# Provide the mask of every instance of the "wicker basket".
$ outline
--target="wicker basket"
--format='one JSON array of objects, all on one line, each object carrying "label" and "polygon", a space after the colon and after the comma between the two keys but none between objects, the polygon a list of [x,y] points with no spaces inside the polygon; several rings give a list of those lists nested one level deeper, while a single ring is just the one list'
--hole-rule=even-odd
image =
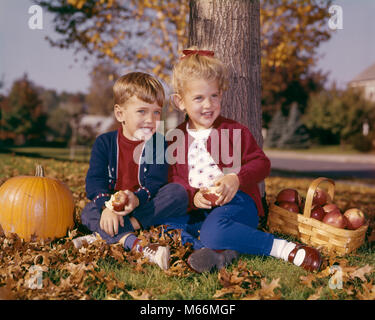
[{"label": "wicker basket", "polygon": [[320,249],[324,252],[330,254],[344,255],[353,251],[360,247],[364,242],[368,224],[366,224],[355,230],[350,230],[334,227],[310,217],[312,206],[313,197],[316,189],[321,182],[328,182],[328,193],[333,201],[335,182],[330,179],[321,177],[314,180],[309,187],[307,192],[303,216],[302,214],[290,212],[274,204],[270,205],[267,225],[268,224],[270,232],[278,232],[294,236],[304,243]]}]

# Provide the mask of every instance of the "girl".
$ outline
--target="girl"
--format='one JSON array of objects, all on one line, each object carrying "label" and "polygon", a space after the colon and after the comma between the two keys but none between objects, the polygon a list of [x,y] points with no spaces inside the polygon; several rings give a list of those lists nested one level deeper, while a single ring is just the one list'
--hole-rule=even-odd
[{"label": "girl", "polygon": [[[321,264],[321,256],[316,249],[277,238],[271,234],[258,230],[258,217],[264,215],[258,184],[270,174],[270,162],[256,142],[249,129],[235,121],[220,116],[222,95],[226,88],[227,78],[226,68],[220,60],[214,57],[214,51],[190,49],[183,51],[183,55],[173,69],[172,82],[174,93],[171,97],[172,101],[177,108],[186,114],[186,120],[176,128],[184,133],[185,141],[185,159],[179,158],[175,164],[171,166],[169,176],[170,182],[179,183],[185,188],[189,196],[189,213],[185,216],[170,219],[165,222],[171,228],[181,229],[183,243],[192,242],[194,251],[188,259],[189,266],[197,272],[209,271],[215,268],[220,268],[228,264],[241,253],[245,254],[268,255],[288,261],[311,271],[318,270]],[[216,193],[220,195],[213,207],[203,194],[211,187],[216,188]]]}]

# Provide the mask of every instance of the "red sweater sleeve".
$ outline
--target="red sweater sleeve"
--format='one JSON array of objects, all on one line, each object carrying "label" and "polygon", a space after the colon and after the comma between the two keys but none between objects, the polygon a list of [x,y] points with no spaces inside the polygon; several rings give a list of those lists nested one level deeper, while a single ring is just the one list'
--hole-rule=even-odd
[{"label": "red sweater sleeve", "polygon": [[264,180],[270,173],[271,165],[270,161],[259,146],[248,128],[242,126],[241,135],[241,145],[242,149],[241,166],[240,172],[238,174],[239,179],[240,183],[240,187],[252,183],[256,184]]}]

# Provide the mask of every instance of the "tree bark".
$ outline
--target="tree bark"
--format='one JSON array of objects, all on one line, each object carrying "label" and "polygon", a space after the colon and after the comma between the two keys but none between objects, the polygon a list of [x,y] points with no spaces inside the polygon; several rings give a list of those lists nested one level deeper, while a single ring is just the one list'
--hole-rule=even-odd
[{"label": "tree bark", "polygon": [[254,136],[259,146],[263,148],[262,127],[261,94],[260,27],[260,7],[259,0],[190,0],[189,45],[213,50],[216,56],[227,65],[229,73],[229,88],[223,95],[222,108],[222,115],[237,121],[248,127]]},{"label": "tree bark", "polygon": [[[216,56],[228,66],[229,78],[228,90],[223,94],[222,109],[222,115],[226,117],[237,121],[248,127],[260,147],[263,148],[261,97],[261,61],[260,32],[260,5],[259,0],[190,0],[189,46],[213,50]],[[259,186],[265,207],[265,186],[263,181]]]}]

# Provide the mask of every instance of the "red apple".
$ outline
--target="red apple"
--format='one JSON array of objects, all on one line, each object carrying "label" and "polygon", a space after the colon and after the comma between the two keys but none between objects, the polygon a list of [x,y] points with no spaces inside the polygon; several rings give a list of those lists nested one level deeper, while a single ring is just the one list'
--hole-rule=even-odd
[{"label": "red apple", "polygon": [[341,214],[339,210],[334,210],[329,212],[327,212],[322,221],[323,222],[330,225],[335,227],[344,229],[347,225],[347,220],[345,216]]},{"label": "red apple", "polygon": [[322,221],[325,215],[326,214],[324,210],[321,206],[317,205],[312,209],[310,217],[320,221]]},{"label": "red apple", "polygon": [[118,211],[119,212],[123,211],[125,206],[127,205],[129,200],[128,197],[128,196],[124,191],[120,190],[114,194],[114,198],[112,202],[112,206],[114,211]]},{"label": "red apple", "polygon": [[331,202],[331,198],[328,193],[324,190],[318,187],[315,191],[312,202],[313,206],[316,205],[322,206],[328,203],[329,202]]},{"label": "red apple", "polygon": [[300,210],[298,205],[297,204],[293,202],[289,202],[285,201],[286,202],[282,202],[277,205],[285,209],[286,210],[291,211],[289,212],[299,213]]},{"label": "red apple", "polygon": [[276,202],[278,203],[287,202],[293,202],[300,206],[302,200],[298,192],[294,189],[286,188],[288,189],[284,189],[279,192],[276,198]]},{"label": "red apple", "polygon": [[352,208],[345,211],[344,215],[347,219],[347,228],[351,230],[353,230],[357,229],[362,226],[365,222],[365,218],[364,213],[360,210],[356,208]]},{"label": "red apple", "polygon": [[209,187],[211,188],[207,188],[207,190],[203,192],[203,197],[211,202],[211,206],[216,206],[216,202],[218,199],[220,195],[220,194],[216,192],[217,187]]},{"label": "red apple", "polygon": [[329,203],[331,204],[327,204],[323,206],[324,211],[327,213],[333,211],[339,211],[341,213],[337,205],[333,203]]}]

